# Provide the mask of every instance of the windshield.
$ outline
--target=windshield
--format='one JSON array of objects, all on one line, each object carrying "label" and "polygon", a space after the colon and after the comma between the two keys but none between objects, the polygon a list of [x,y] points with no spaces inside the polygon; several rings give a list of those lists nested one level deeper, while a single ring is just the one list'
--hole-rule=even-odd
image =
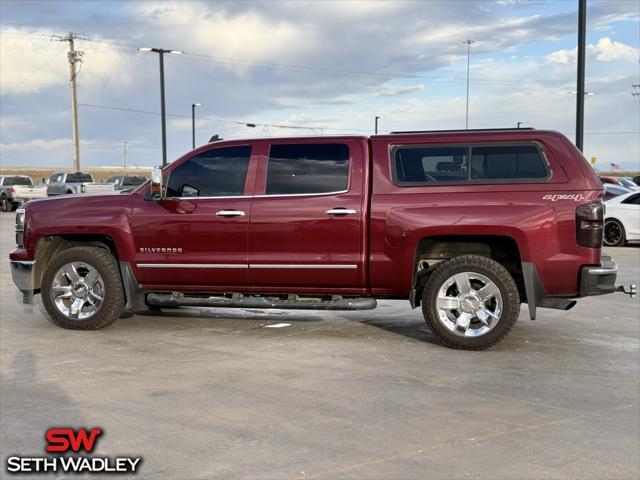
[{"label": "windshield", "polygon": [[71,173],[67,175],[66,182],[69,183],[80,183],[89,182],[89,183],[93,182],[93,178],[92,178],[91,174],[85,173]]},{"label": "windshield", "polygon": [[31,179],[28,177],[14,176],[10,176],[12,177],[5,177],[3,183],[3,185],[14,185],[31,186],[33,185]]}]

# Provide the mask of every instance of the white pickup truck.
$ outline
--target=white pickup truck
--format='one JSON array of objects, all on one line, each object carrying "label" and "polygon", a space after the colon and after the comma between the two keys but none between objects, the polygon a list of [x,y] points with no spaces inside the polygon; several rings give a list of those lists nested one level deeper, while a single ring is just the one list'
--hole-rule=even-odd
[{"label": "white pickup truck", "polygon": [[5,175],[0,177],[0,206],[3,212],[8,212],[16,209],[18,205],[31,199],[40,198],[47,196],[47,187],[43,185],[39,186],[34,186],[31,177],[22,175]]},{"label": "white pickup truck", "polygon": [[52,174],[48,182],[48,196],[64,195],[69,194],[112,194],[116,193],[113,184],[95,182],[90,173],[76,172],[69,173],[61,172]]}]

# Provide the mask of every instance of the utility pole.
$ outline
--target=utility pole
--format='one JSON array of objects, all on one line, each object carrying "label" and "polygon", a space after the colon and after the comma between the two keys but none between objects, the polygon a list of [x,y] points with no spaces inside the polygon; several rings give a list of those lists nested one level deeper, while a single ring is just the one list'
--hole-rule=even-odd
[{"label": "utility pole", "polygon": [[73,156],[74,162],[74,171],[80,171],[80,160],[79,137],[78,121],[77,98],[77,86],[76,82],[77,76],[76,64],[81,63],[84,52],[75,50],[74,40],[79,37],[74,32],[70,32],[64,37],[55,37],[56,40],[69,42],[69,49],[68,56],[70,75],[71,101],[72,125],[72,137],[74,152]]},{"label": "utility pole", "polygon": [[123,160],[123,168],[127,169],[127,146],[128,142],[124,140],[123,145],[124,143]]},{"label": "utility pole", "polygon": [[587,10],[586,0],[579,0],[578,23],[578,36],[577,59],[577,85],[576,108],[576,147],[583,152],[584,136],[584,108],[585,86],[585,61],[586,39],[586,8]]},{"label": "utility pole", "polygon": [[375,134],[378,134],[378,123],[380,118],[379,116],[375,116]]},{"label": "utility pole", "polygon": [[468,129],[469,111],[469,91],[470,57],[470,45],[475,41],[467,38],[464,42],[467,46],[467,68],[466,91],[466,108],[465,125],[465,129]]}]

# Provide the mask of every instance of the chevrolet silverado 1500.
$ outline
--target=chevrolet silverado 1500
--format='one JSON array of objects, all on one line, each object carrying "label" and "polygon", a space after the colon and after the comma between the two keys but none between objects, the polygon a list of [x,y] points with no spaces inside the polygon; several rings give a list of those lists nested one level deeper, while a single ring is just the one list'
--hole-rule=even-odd
[{"label": "chevrolet silverado 1500", "polygon": [[14,281],[27,302],[37,292],[54,323],[71,329],[98,329],[110,324],[124,313],[150,308],[193,306],[349,310],[374,308],[379,298],[407,299],[413,307],[421,306],[427,325],[444,344],[457,348],[484,349],[500,341],[514,326],[524,301],[533,320],[539,307],[569,310],[579,297],[625,290],[615,285],[617,264],[601,252],[603,220],[603,185],[579,151],[559,132],[520,129],[472,131],[406,132],[368,137],[271,138],[214,142],[194,150],[161,170],[131,194],[115,196],[65,197],[31,202],[17,212],[16,238],[18,246],[10,255]]}]

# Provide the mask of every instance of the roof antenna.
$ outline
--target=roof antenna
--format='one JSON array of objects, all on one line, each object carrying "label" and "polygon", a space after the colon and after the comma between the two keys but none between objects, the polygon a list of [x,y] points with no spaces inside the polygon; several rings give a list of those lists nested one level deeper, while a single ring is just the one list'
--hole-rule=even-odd
[{"label": "roof antenna", "polygon": [[223,140],[219,135],[220,134],[215,134],[217,135],[213,135],[209,140],[209,143],[211,143]]}]

